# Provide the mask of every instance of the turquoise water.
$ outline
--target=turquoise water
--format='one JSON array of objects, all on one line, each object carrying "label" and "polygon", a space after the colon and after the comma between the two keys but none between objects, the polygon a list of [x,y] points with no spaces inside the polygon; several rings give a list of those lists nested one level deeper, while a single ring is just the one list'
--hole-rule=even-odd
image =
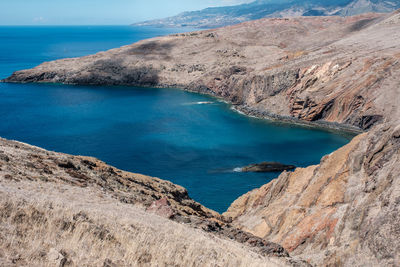
[{"label": "turquoise water", "polygon": [[[239,196],[268,182],[280,174],[239,173],[233,172],[233,168],[263,161],[279,161],[283,163],[305,166],[318,163],[322,156],[333,151],[348,142],[349,136],[320,130],[271,123],[241,115],[231,110],[229,106],[210,97],[174,89],[165,89],[122,87],[103,87],[27,84],[0,84],[0,136],[25,142],[59,152],[94,156],[122,169],[167,179],[187,188],[191,197],[210,208],[222,212]],[[122,27],[0,27],[0,79],[8,76],[15,70],[34,66],[44,61],[65,57],[80,56],[123,45],[145,38],[166,34],[173,31],[165,29]]]}]

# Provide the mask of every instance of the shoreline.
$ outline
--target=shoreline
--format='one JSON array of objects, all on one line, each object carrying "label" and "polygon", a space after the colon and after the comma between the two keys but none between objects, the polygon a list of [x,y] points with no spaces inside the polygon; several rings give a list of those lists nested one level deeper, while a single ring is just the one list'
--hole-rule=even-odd
[{"label": "shoreline", "polygon": [[[236,112],[251,118],[255,118],[267,121],[273,123],[292,125],[300,126],[313,129],[318,129],[326,131],[333,132],[332,131],[340,133],[354,136],[367,132],[357,127],[352,125],[335,122],[331,122],[322,120],[314,121],[307,121],[298,119],[298,118],[271,113],[267,111],[257,110],[245,105],[239,104],[235,104],[227,100],[222,97],[215,94],[214,92],[207,88],[201,88],[198,90],[191,89],[184,85],[173,85],[173,86],[162,84],[164,85],[146,86],[122,85],[128,87],[150,88],[167,89],[172,89],[181,90],[189,92],[208,96],[214,98],[218,101],[228,104],[232,110]],[[109,86],[107,85],[93,85],[96,86]],[[73,85],[79,86],[79,84],[75,84]]]},{"label": "shoreline", "polygon": [[125,87],[129,88],[133,87],[144,88],[169,89],[182,90],[188,92],[204,95],[214,98],[219,101],[228,104],[232,110],[248,117],[260,119],[270,122],[275,123],[300,126],[308,128],[324,130],[324,131],[337,132],[347,135],[352,135],[352,137],[365,132],[367,132],[355,126],[336,122],[330,122],[321,120],[315,121],[305,121],[294,117],[281,115],[262,110],[258,110],[248,106],[239,104],[234,104],[220,96],[217,95],[212,91],[207,88],[191,89],[186,85],[169,85],[163,84],[150,86],[122,84],[121,85],[99,84],[87,84],[65,83],[39,82],[21,82],[9,81],[5,78],[0,80],[0,83],[19,84],[35,84],[56,85],[79,86],[88,86],[99,87],[103,86],[112,87]]},{"label": "shoreline", "polygon": [[351,125],[343,124],[336,122],[330,122],[321,120],[317,121],[306,121],[298,119],[294,117],[286,116],[281,115],[253,109],[251,107],[239,105],[235,105],[231,104],[233,110],[244,115],[255,118],[266,120],[275,123],[283,124],[300,126],[313,129],[318,129],[333,132],[331,131],[352,135],[353,137],[357,135],[366,132],[356,127]]}]

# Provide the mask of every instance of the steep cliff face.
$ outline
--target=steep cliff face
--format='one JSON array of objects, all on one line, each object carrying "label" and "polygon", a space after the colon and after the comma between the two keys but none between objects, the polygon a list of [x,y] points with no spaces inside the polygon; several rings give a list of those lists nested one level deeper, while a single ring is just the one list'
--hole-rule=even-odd
[{"label": "steep cliff face", "polygon": [[272,117],[311,122],[320,121],[335,122],[361,129],[367,129],[387,118],[395,118],[400,115],[396,106],[399,101],[400,47],[400,14],[396,13],[389,15],[369,14],[346,18],[336,17],[309,17],[285,19],[263,19],[220,29],[182,34],[152,39],[82,58],[66,59],[45,63],[33,69],[15,72],[6,82],[50,82],[74,84],[154,86],[161,87],[177,87],[210,94],[223,98],[245,112],[264,117]]},{"label": "steep cliff face", "polygon": [[294,264],[304,266],[308,264],[289,257],[288,253],[281,246],[243,231],[224,221],[218,213],[208,209],[189,198],[186,189],[163,180],[142,175],[121,171],[94,158],[69,155],[48,151],[22,143],[0,139],[0,266],[131,266],[200,266],[204,265],[253,266],[286,266]]},{"label": "steep cliff face", "polygon": [[319,165],[296,169],[293,173],[286,172],[270,183],[248,193],[235,201],[224,215],[232,219],[235,225],[258,236],[280,244],[294,255],[298,255],[316,265],[375,266],[395,266],[399,264],[400,236],[400,136],[400,123],[392,125],[384,125],[356,137],[347,145],[322,159]]}]

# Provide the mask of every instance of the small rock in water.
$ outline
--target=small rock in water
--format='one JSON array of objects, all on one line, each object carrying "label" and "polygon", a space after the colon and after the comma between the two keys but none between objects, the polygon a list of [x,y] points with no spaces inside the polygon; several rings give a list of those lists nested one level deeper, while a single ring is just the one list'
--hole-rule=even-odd
[{"label": "small rock in water", "polygon": [[261,162],[263,163],[253,164],[249,165],[242,168],[240,168],[242,172],[278,172],[283,171],[292,170],[296,168],[296,166],[292,165],[287,165],[277,162]]}]

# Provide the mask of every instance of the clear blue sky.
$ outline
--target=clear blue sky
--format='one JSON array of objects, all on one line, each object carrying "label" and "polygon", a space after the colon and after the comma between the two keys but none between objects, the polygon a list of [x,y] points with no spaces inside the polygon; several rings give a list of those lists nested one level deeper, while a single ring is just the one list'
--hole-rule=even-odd
[{"label": "clear blue sky", "polygon": [[142,0],[44,0],[0,0],[0,25],[86,25],[90,24],[101,25],[107,25],[111,24],[122,25],[154,18],[162,18],[168,16],[174,15],[183,11],[196,10],[212,6],[231,5],[246,2],[251,2],[251,0]]}]

